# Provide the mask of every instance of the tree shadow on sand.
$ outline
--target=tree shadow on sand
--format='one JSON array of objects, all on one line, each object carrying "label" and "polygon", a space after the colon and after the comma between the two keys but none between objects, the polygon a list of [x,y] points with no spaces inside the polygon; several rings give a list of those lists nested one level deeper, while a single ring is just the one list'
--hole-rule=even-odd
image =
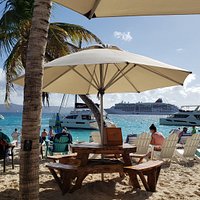
[{"label": "tree shadow on sand", "polygon": [[18,200],[19,192],[18,190],[14,189],[7,189],[5,190],[0,192],[0,199],[3,200]]},{"label": "tree shadow on sand", "polygon": [[110,200],[115,199],[128,200],[132,200],[136,199],[145,200],[149,198],[152,194],[151,192],[147,192],[144,190],[135,190],[131,189],[131,187],[127,185],[122,185],[120,186],[120,190],[116,190],[118,182],[115,181],[117,180],[111,180],[103,182],[101,181],[97,181],[89,183],[84,183],[81,189],[76,191],[75,192],[70,194],[62,195],[60,190],[58,186],[54,180],[50,180],[52,181],[47,181],[40,185],[40,188],[42,188],[42,190],[40,193],[40,200],[48,199],[49,200],[55,200],[55,198],[60,200],[64,199],[73,200],[86,200],[90,199],[101,200]]}]

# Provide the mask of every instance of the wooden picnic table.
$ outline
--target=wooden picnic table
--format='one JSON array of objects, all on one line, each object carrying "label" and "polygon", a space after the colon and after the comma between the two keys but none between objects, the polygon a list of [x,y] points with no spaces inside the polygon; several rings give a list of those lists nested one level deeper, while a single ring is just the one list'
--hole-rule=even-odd
[{"label": "wooden picnic table", "polygon": [[[50,170],[52,174],[57,182],[64,195],[67,192],[72,192],[76,190],[81,188],[83,180],[85,179],[88,174],[103,173],[123,173],[124,166],[132,166],[131,158],[129,154],[136,152],[136,147],[128,144],[124,144],[119,146],[104,146],[99,144],[91,143],[84,143],[82,144],[75,144],[71,145],[72,152],[77,154],[76,160],[79,161],[77,165],[66,164],[64,160],[60,160],[60,163],[52,163],[47,166]],[[122,161],[117,159],[90,159],[89,156],[91,154],[99,154],[103,155],[114,154],[114,155],[118,154],[122,156]],[[59,170],[61,177],[59,178],[55,172],[55,169]],[[72,180],[76,179],[74,186],[72,184]]]},{"label": "wooden picnic table", "polygon": [[89,155],[92,154],[99,154],[103,155],[114,154],[114,155],[121,154],[123,159],[124,163],[125,166],[129,166],[132,165],[131,160],[130,153],[135,153],[136,151],[136,146],[131,145],[129,144],[125,144],[117,146],[105,146],[100,144],[92,143],[85,143],[81,144],[77,144],[71,145],[72,151],[73,153],[77,153],[77,159],[81,160],[80,161],[80,166],[86,166],[89,160]]}]

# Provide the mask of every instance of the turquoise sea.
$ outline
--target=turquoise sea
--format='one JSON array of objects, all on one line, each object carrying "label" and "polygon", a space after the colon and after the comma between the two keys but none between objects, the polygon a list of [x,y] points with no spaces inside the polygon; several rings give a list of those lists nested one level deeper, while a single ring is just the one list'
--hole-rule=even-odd
[{"label": "turquoise sea", "polygon": [[[123,138],[125,139],[127,135],[128,134],[133,133],[138,134],[145,131],[147,132],[149,131],[148,127],[153,123],[157,126],[158,130],[158,131],[162,132],[165,136],[168,136],[170,130],[176,127],[168,126],[163,126],[159,125],[159,118],[164,116],[155,116],[135,115],[110,115],[108,116],[117,126],[122,128]],[[20,132],[21,130],[22,118],[22,114],[20,113],[1,113],[5,118],[4,120],[0,120],[0,127],[4,133],[6,133],[9,137],[16,127]],[[74,142],[75,141],[88,141],[89,139],[90,131],[88,130],[79,130],[71,129],[70,131],[73,137]],[[45,128],[48,130],[49,125],[48,124],[49,118],[51,118],[52,114],[43,114],[42,119],[42,125],[41,129]]]}]

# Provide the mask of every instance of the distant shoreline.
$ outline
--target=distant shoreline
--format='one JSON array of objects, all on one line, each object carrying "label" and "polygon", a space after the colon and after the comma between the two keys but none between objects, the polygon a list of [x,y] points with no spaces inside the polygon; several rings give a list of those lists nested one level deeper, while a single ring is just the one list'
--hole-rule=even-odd
[{"label": "distant shoreline", "polygon": [[[0,114],[7,113],[22,113],[23,111],[23,105],[14,104],[10,104],[8,108],[5,104],[0,104]],[[56,113],[58,112],[60,107],[58,106],[46,106],[44,107],[43,105],[42,112],[45,113]],[[68,107],[66,108],[62,107],[61,110],[62,112],[67,113],[68,113],[74,109],[72,107]]]}]

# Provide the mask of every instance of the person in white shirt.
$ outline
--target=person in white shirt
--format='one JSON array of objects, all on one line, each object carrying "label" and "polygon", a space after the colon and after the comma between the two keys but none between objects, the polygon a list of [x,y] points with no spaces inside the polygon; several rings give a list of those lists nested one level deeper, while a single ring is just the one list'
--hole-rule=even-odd
[{"label": "person in white shirt", "polygon": [[20,133],[18,131],[16,127],[14,131],[11,135],[14,143],[15,141],[16,145],[17,146],[18,146]]}]

